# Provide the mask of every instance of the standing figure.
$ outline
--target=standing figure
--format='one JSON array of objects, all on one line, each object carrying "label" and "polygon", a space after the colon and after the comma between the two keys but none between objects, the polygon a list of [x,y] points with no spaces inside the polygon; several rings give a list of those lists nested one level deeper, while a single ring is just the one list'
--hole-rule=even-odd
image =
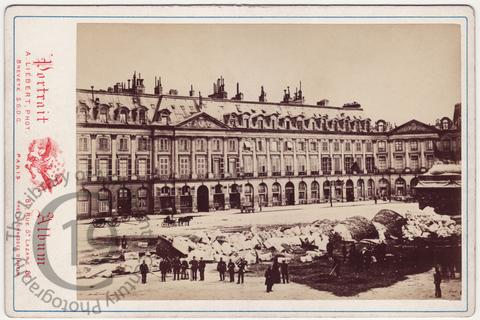
[{"label": "standing figure", "polygon": [[280,265],[281,271],[282,281],[285,285],[285,283],[289,283],[289,278],[288,265],[285,259],[284,259]]},{"label": "standing figure", "polygon": [[142,276],[142,283],[145,284],[146,284],[147,280],[147,274],[149,271],[149,269],[146,263],[145,264],[145,260],[143,260],[142,264],[140,266],[140,272]]},{"label": "standing figure", "polygon": [[227,267],[225,261],[224,263],[223,258],[220,258],[220,260],[217,264],[217,271],[219,272],[220,280],[220,281],[224,281],[225,279],[225,272]]},{"label": "standing figure", "polygon": [[175,257],[173,261],[173,280],[180,280],[180,275],[181,263],[179,258],[177,257]]},{"label": "standing figure", "polygon": [[196,281],[197,279],[198,262],[195,257],[194,255],[193,258],[190,262],[189,262],[191,270],[192,277],[191,278],[192,281]]},{"label": "standing figure", "polygon": [[275,284],[276,283],[281,283],[281,279],[278,260],[279,259],[275,258],[271,268],[272,278]]},{"label": "standing figure", "polygon": [[333,253],[334,247],[332,239],[329,239],[328,244],[327,242],[326,248],[328,256],[329,257],[333,257]]},{"label": "standing figure", "polygon": [[127,240],[125,235],[123,235],[121,241],[121,248],[124,250],[126,250],[127,246]]},{"label": "standing figure", "polygon": [[267,293],[271,292],[273,287],[274,283],[272,276],[272,270],[271,266],[268,266],[267,270],[265,272],[265,279],[266,291]]},{"label": "standing figure", "polygon": [[234,282],[235,266],[235,265],[230,258],[229,261],[228,266],[227,266],[230,279],[230,282]]},{"label": "standing figure", "polygon": [[199,262],[198,267],[200,275],[200,281],[204,281],[205,270],[206,264],[202,257],[201,256]]},{"label": "standing figure", "polygon": [[185,260],[183,260],[181,264],[181,278],[184,279],[188,279],[188,271],[187,273],[188,267],[188,262]]},{"label": "standing figure", "polygon": [[162,259],[159,265],[159,268],[161,272],[161,282],[166,282],[166,274],[168,270],[168,264],[166,260],[167,259]]},{"label": "standing figure", "polygon": [[245,258],[241,258],[238,264],[238,273],[237,284],[244,283],[244,274],[247,263],[244,259]]},{"label": "standing figure", "polygon": [[435,267],[434,279],[435,289],[435,297],[437,298],[441,298],[442,296],[441,289],[440,285],[442,281],[442,276],[440,271],[438,267]]}]

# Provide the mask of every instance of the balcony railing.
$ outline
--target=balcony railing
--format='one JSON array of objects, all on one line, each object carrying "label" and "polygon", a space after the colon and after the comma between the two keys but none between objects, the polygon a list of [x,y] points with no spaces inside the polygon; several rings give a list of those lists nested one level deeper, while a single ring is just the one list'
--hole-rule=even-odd
[{"label": "balcony railing", "polygon": [[281,172],[272,172],[272,176],[281,176]]},{"label": "balcony railing", "polygon": [[262,177],[266,177],[267,176],[267,172],[260,172],[259,171],[258,176]]},{"label": "balcony railing", "polygon": [[253,172],[247,172],[249,173],[244,173],[244,177],[253,177]]},{"label": "balcony railing", "polygon": [[301,171],[297,174],[300,176],[305,176],[306,175],[306,171]]},{"label": "balcony railing", "polygon": [[342,174],[343,173],[342,170],[335,170],[334,173],[337,174]]},{"label": "balcony railing", "polygon": [[224,174],[222,173],[213,173],[213,178],[216,179],[222,179],[224,178]]},{"label": "balcony railing", "polygon": [[311,171],[311,175],[315,175],[313,176],[319,175],[319,171]]},{"label": "balcony railing", "polygon": [[286,171],[285,174],[287,176],[293,176],[294,174],[294,172],[292,171]]}]

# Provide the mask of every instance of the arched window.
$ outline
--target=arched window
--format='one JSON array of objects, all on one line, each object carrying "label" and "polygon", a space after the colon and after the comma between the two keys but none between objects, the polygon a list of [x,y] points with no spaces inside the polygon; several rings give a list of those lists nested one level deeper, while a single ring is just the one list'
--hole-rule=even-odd
[{"label": "arched window", "polygon": [[142,187],[137,190],[137,200],[138,198],[137,205],[139,210],[147,210],[148,206],[148,189],[144,187]]},{"label": "arched window", "polygon": [[106,214],[111,212],[111,191],[105,188],[103,188],[99,190],[98,195],[98,212],[101,214]]},{"label": "arched window", "polygon": [[253,186],[250,184],[246,184],[244,187],[245,204],[253,205],[254,195]]},{"label": "arched window", "polygon": [[268,206],[267,187],[265,183],[261,183],[258,188],[259,200],[259,204],[262,206]]},{"label": "arched window", "polygon": [[281,205],[281,187],[279,183],[274,183],[272,186],[272,205],[276,206],[277,205]]},{"label": "arched window", "polygon": [[300,204],[308,203],[307,202],[307,187],[306,183],[302,181],[302,182],[299,183],[299,200]]},{"label": "arched window", "polygon": [[313,181],[311,184],[311,198],[312,202],[317,203],[319,200],[319,185],[317,181]]},{"label": "arched window", "polygon": [[91,212],[90,211],[90,201],[91,197],[90,193],[87,189],[83,188],[77,192],[77,214],[80,215],[90,216]]}]

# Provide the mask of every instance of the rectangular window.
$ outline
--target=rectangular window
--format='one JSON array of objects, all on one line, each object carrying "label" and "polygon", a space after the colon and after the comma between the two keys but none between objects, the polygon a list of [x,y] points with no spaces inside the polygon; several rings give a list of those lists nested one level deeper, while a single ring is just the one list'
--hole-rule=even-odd
[{"label": "rectangular window", "polygon": [[279,150],[279,141],[275,139],[271,139],[273,140],[270,140],[270,150],[274,152],[278,152]]},{"label": "rectangular window", "polygon": [[351,143],[349,142],[345,142],[345,150],[346,152],[350,152],[351,150]]},{"label": "rectangular window", "polygon": [[373,173],[375,164],[374,162],[374,158],[372,157],[367,157],[366,160],[366,169],[368,173]]},{"label": "rectangular window", "polygon": [[356,148],[356,152],[361,152],[362,150],[362,146],[361,142],[356,142],[355,144]]},{"label": "rectangular window", "polygon": [[384,156],[379,156],[378,159],[378,169],[383,171],[386,170],[386,165],[387,167],[386,161],[386,157]]},{"label": "rectangular window", "polygon": [[404,163],[403,156],[395,156],[395,169],[398,170],[403,170],[404,168]]},{"label": "rectangular window", "polygon": [[200,140],[196,140],[196,151],[202,152],[206,151],[206,141],[203,139],[198,139]]},{"label": "rectangular window", "polygon": [[147,160],[145,159],[138,159],[138,175],[141,177],[146,177],[148,173],[147,170]]},{"label": "rectangular window", "polygon": [[249,173],[253,173],[253,160],[252,156],[244,156],[243,159],[244,173],[251,174]]},{"label": "rectangular window", "polygon": [[109,172],[109,160],[107,159],[101,159],[98,161],[98,165],[97,176],[102,177],[107,177]]},{"label": "rectangular window", "polygon": [[339,157],[335,157],[334,160],[334,169],[335,173],[340,173],[342,172],[341,163],[341,159]]},{"label": "rectangular window", "polygon": [[286,156],[284,157],[285,165],[285,171],[289,173],[293,173],[293,157],[291,156]]},{"label": "rectangular window", "polygon": [[412,155],[410,159],[410,169],[414,171],[415,171],[419,169],[419,157],[416,155]]},{"label": "rectangular window", "polygon": [[129,150],[128,145],[129,139],[125,137],[121,137],[120,139],[119,137],[119,144],[118,142],[119,151],[121,151],[125,152]]},{"label": "rectangular window", "polygon": [[88,138],[86,137],[80,137],[78,143],[79,152],[80,151],[88,151]]},{"label": "rectangular window", "polygon": [[89,159],[79,159],[78,162],[78,171],[83,173],[83,177],[87,177],[90,176],[89,169]]},{"label": "rectangular window", "polygon": [[345,157],[344,162],[344,169],[347,174],[351,174],[353,172],[352,168],[354,161],[353,157]]},{"label": "rectangular window", "polygon": [[229,144],[229,152],[234,152],[238,151],[236,149],[236,140],[234,139],[229,139],[228,146]]},{"label": "rectangular window", "polygon": [[362,171],[363,169],[363,157],[361,156],[356,156],[355,161],[355,162],[358,168],[358,170]]},{"label": "rectangular window", "polygon": [[322,164],[321,162],[322,169],[322,173],[325,174],[330,174],[332,170],[332,166],[331,159],[330,157],[322,157]]},{"label": "rectangular window", "polygon": [[418,142],[416,141],[411,141],[410,143],[410,147],[411,151],[417,151],[418,149]]},{"label": "rectangular window", "polygon": [[334,152],[339,152],[340,148],[340,145],[338,141],[335,141],[334,144]]},{"label": "rectangular window", "polygon": [[426,140],[425,142],[426,146],[426,150],[433,150],[433,141],[431,140]]},{"label": "rectangular window", "polygon": [[310,156],[310,160],[309,158],[310,164],[310,168],[311,172],[317,172],[319,171],[319,167],[318,156]]},{"label": "rectangular window", "polygon": [[395,141],[395,151],[403,151],[403,142],[401,141]]},{"label": "rectangular window", "polygon": [[121,159],[119,160],[119,164],[118,173],[119,177],[127,177],[128,175],[128,159]]},{"label": "rectangular window", "polygon": [[218,152],[222,150],[221,145],[221,139],[214,139],[212,142],[212,147],[213,151]]},{"label": "rectangular window", "polygon": [[372,142],[371,141],[367,141],[366,144],[366,152],[372,152],[373,150],[372,146]]},{"label": "rectangular window", "polygon": [[98,150],[103,151],[109,151],[110,149],[110,140],[108,138],[104,137],[100,137],[98,140]]},{"label": "rectangular window", "polygon": [[182,176],[186,176],[190,175],[190,158],[188,157],[180,157],[179,160],[179,167],[180,175]]},{"label": "rectangular window", "polygon": [[257,140],[257,150],[261,152],[265,151],[264,150],[264,145],[263,140],[259,139],[261,140]]},{"label": "rectangular window", "polygon": [[267,171],[267,169],[266,156],[258,156],[257,160],[258,172],[261,173],[266,173]]},{"label": "rectangular window", "polygon": [[205,156],[197,156],[196,163],[197,174],[200,176],[205,176],[207,173],[207,160]]},{"label": "rectangular window", "polygon": [[305,151],[305,142],[303,141],[297,141],[297,150],[300,151]]},{"label": "rectangular window", "polygon": [[426,157],[426,161],[427,169],[430,169],[433,165],[434,163],[434,159],[433,155],[427,155]]},{"label": "rectangular window", "polygon": [[386,152],[386,142],[384,141],[379,141],[378,144],[378,152]]},{"label": "rectangular window", "polygon": [[281,172],[280,156],[272,156],[271,158],[272,172],[277,173]]},{"label": "rectangular window", "polygon": [[159,174],[161,176],[167,176],[167,178],[170,174],[170,162],[168,157],[160,157],[158,158]]},{"label": "rectangular window", "polygon": [[293,151],[293,143],[290,141],[285,141],[285,144],[284,151]]},{"label": "rectangular window", "polygon": [[302,155],[303,156],[297,156],[297,158],[298,172],[302,173],[306,173],[306,157]]},{"label": "rectangular window", "polygon": [[158,147],[159,151],[160,151],[164,152],[169,151],[169,140],[166,138],[162,138],[158,140]]},{"label": "rectangular window", "polygon": [[310,144],[310,151],[315,151],[313,152],[317,151],[317,142],[315,141],[311,141]]},{"label": "rectangular window", "polygon": [[185,139],[179,139],[178,144],[178,148],[180,152],[188,152],[189,150],[189,140]]},{"label": "rectangular window", "polygon": [[322,141],[322,151],[324,152],[328,152],[329,150],[328,146],[328,142],[324,141],[323,143]]},{"label": "rectangular window", "polygon": [[137,151],[149,151],[150,149],[150,139],[147,137],[139,137],[137,143],[138,143],[137,147]]}]

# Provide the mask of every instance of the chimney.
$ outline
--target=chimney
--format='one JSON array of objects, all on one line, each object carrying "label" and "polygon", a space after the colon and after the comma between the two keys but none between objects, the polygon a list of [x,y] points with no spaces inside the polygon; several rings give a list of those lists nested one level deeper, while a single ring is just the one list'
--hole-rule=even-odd
[{"label": "chimney", "polygon": [[94,86],[92,84],[91,88],[91,91],[92,101],[95,101],[94,96]]},{"label": "chimney", "polygon": [[130,81],[132,80],[128,79],[127,82],[128,80],[128,89],[130,89]]},{"label": "chimney", "polygon": [[266,98],[266,94],[264,90],[264,88],[265,87],[261,86],[261,93],[259,97],[259,102],[267,102]]},{"label": "chimney", "polygon": [[161,82],[161,77],[155,77],[155,81],[154,94],[158,95],[162,95],[163,93],[163,88]]},{"label": "chimney", "polygon": [[192,84],[189,92],[189,96],[192,97],[195,95],[195,92],[193,88],[193,86]]},{"label": "chimney", "polygon": [[203,100],[200,90],[199,93],[199,104],[200,108],[202,108]]},{"label": "chimney", "polygon": [[243,100],[243,93],[240,92],[239,88],[239,84],[237,81],[236,88],[236,92],[237,90],[236,95],[231,99],[234,100],[239,100],[239,101]]}]

